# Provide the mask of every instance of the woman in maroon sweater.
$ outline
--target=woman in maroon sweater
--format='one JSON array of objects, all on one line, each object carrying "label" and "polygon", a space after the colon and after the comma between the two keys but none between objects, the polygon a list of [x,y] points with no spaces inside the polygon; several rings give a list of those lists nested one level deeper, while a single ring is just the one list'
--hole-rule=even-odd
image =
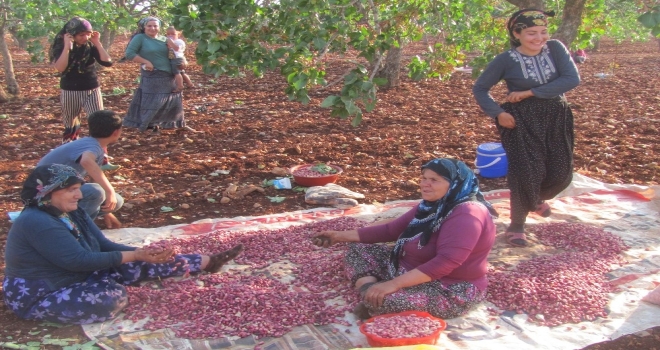
[{"label": "woman in maroon sweater", "polygon": [[[345,231],[324,231],[314,237],[315,244],[326,247],[339,242],[359,242],[350,245],[345,258],[346,275],[360,292],[363,300],[354,311],[359,318],[367,318],[375,315],[413,310],[424,311],[444,319],[453,318],[463,314],[485,298],[487,286],[487,258],[494,242],[496,229],[492,217],[498,215],[479,190],[478,180],[463,162],[450,159],[436,159],[422,166],[420,184],[422,200],[416,207],[394,220],[384,224]],[[394,246],[379,243],[395,242]]]}]

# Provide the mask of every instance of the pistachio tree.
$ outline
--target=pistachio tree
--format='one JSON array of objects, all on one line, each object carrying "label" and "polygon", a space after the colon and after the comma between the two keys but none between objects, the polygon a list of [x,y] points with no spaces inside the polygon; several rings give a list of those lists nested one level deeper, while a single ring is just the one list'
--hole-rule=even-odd
[{"label": "pistachio tree", "polygon": [[[321,103],[322,107],[330,108],[332,116],[348,119],[354,124],[359,123],[363,113],[374,110],[378,88],[397,87],[400,72],[406,72],[411,79],[448,78],[457,67],[466,64],[466,54],[470,55],[469,63],[476,74],[498,53],[507,48],[506,22],[511,13],[520,8],[554,9],[557,15],[551,22],[552,36],[570,46],[588,47],[602,35],[615,34],[622,38],[625,31],[616,32],[613,28],[614,16],[622,15],[626,26],[635,21],[631,14],[631,1],[611,0],[421,0],[400,1],[393,0],[181,0],[178,6],[171,10],[174,24],[184,31],[186,37],[197,42],[196,59],[207,74],[237,76],[248,73],[259,77],[269,71],[279,71],[287,81],[286,94],[292,100],[309,103],[312,88],[333,91]],[[329,81],[326,72],[328,54],[353,54],[340,77]],[[424,41],[427,50],[403,62],[401,53],[407,44]]]},{"label": "pistachio tree", "polygon": [[[354,125],[360,122],[363,111],[371,111],[375,106],[378,86],[396,86],[396,76],[400,71],[400,49],[412,42],[426,40],[428,47],[427,53],[414,58],[408,63],[410,75],[415,78],[435,77],[447,78],[456,66],[464,64],[464,52],[492,48],[493,40],[502,26],[502,18],[497,17],[513,7],[505,2],[478,0],[467,1],[459,0],[281,0],[276,2],[245,0],[181,0],[179,5],[171,10],[174,24],[183,31],[186,37],[198,43],[195,54],[198,62],[208,74],[237,76],[248,73],[259,77],[269,71],[278,70],[287,82],[286,94],[292,100],[310,103],[309,91],[314,88],[327,89],[337,84],[341,86],[340,92],[327,97],[320,105],[330,109],[333,116],[351,120]],[[337,81],[326,81],[327,56],[331,54],[356,54],[349,59],[350,65]]]}]

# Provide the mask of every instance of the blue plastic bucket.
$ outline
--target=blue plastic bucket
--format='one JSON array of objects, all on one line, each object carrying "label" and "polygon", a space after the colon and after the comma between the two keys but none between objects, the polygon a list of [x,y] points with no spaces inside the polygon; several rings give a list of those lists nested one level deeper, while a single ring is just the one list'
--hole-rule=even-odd
[{"label": "blue plastic bucket", "polygon": [[486,143],[478,145],[477,149],[477,155],[475,163],[475,173],[487,178],[494,178],[506,176],[508,164],[507,157],[505,151],[500,143]]}]

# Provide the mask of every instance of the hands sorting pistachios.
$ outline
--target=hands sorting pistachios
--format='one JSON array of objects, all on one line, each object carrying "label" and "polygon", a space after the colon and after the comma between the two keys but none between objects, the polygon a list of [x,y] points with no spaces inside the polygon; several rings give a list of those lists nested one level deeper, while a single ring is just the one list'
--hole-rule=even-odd
[{"label": "hands sorting pistachios", "polygon": [[317,246],[322,247],[328,247],[332,245],[332,239],[325,235],[321,234],[312,238],[312,243]]}]

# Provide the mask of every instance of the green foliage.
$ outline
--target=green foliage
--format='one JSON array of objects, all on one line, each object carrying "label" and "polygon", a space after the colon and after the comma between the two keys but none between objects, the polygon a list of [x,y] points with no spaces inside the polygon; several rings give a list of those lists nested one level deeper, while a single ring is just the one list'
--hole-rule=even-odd
[{"label": "green foliage", "polygon": [[656,5],[650,10],[640,15],[637,19],[644,27],[651,30],[651,34],[655,37],[660,39],[660,5]]},{"label": "green foliage", "polygon": [[269,196],[265,196],[271,201],[269,202],[276,203],[280,203],[282,202],[287,198],[277,195],[273,197]]},{"label": "green foliage", "polygon": [[321,107],[331,109],[331,116],[338,117],[341,119],[346,119],[352,116],[351,125],[356,126],[361,122],[362,116],[362,110],[359,106],[360,101],[364,106],[365,110],[369,112],[375,109],[377,85],[382,85],[387,82],[381,78],[374,78],[371,82],[368,78],[366,68],[361,65],[349,72],[344,78],[344,85],[341,91],[340,95],[333,95],[329,96],[321,103]]},{"label": "green foliage", "polygon": [[315,171],[321,174],[333,174],[337,172],[338,171],[334,168],[324,163],[317,163],[311,167],[310,170]]},{"label": "green foliage", "polygon": [[[103,29],[117,31],[134,31],[138,19],[149,14],[168,17],[167,8],[175,5],[176,1],[171,0],[154,2],[145,0],[63,0],[55,2],[46,0],[3,0],[5,6],[1,10],[6,16],[5,26],[18,39],[26,42],[26,49],[31,55],[32,62],[42,62],[46,59],[47,51],[54,36],[71,17],[80,16],[88,19],[96,31],[103,32]],[[45,47],[42,43],[44,38],[48,39]]]},{"label": "green foliage", "polygon": [[[183,31],[186,37],[198,43],[195,56],[206,74],[236,76],[248,74],[260,77],[269,72],[278,71],[287,81],[285,92],[289,99],[306,104],[311,102],[310,90],[317,88],[327,89],[337,83],[343,84],[339,92],[322,100],[321,107],[330,109],[332,116],[350,120],[354,126],[360,123],[363,111],[370,112],[375,108],[378,88],[386,83],[377,73],[382,69],[385,56],[390,48],[422,40],[435,41],[429,44],[429,51],[414,58],[408,66],[410,76],[415,79],[436,78],[448,78],[456,66],[463,65],[466,51],[491,51],[492,39],[500,33],[500,29],[491,25],[502,21],[495,17],[504,11],[492,4],[493,0],[414,0],[410,1],[380,0],[281,0],[277,2],[257,2],[250,0],[181,0],[178,6],[171,9],[174,25]],[[357,54],[349,69],[333,81],[328,82],[326,71],[327,56],[331,53],[341,55],[353,52]],[[513,6],[494,1],[509,10]],[[473,39],[488,37],[486,41]]]},{"label": "green foliage", "polygon": [[625,40],[633,40],[635,41],[644,40],[648,37],[648,33],[638,24],[637,19],[639,8],[639,4],[633,1],[609,0],[591,0],[586,3],[582,20],[582,24],[578,29],[578,36],[571,46],[572,49],[593,47],[600,38],[605,37],[611,38],[618,42]]},{"label": "green foliage", "polygon": [[[206,73],[216,75],[241,76],[248,73],[260,77],[269,72],[278,71],[286,80],[285,92],[289,99],[306,104],[311,102],[310,91],[314,89],[329,89],[336,84],[343,84],[338,93],[334,92],[320,103],[321,107],[330,109],[331,116],[350,120],[353,125],[359,124],[364,112],[372,111],[376,105],[378,88],[387,82],[377,79],[389,48],[425,41],[427,50],[405,62],[409,77],[415,80],[432,78],[443,79],[450,77],[456,67],[464,65],[469,55],[473,74],[477,75],[494,56],[508,47],[508,37],[505,27],[508,16],[517,8],[505,0],[413,0],[407,1],[385,0],[286,0],[264,2],[249,0],[181,0],[179,6],[172,8],[173,24],[184,31],[186,37],[198,43],[196,57]],[[604,34],[636,39],[634,9],[629,1],[613,0],[589,0],[585,9],[584,25],[576,45],[587,47]],[[340,55],[355,53],[357,58],[350,60],[351,66],[338,78],[329,79],[326,73],[327,56],[331,53]],[[548,1],[548,7],[562,10],[566,0]],[[618,32],[612,23],[621,17],[623,24]],[[551,22],[551,29],[556,28],[561,17],[561,13]]]}]

